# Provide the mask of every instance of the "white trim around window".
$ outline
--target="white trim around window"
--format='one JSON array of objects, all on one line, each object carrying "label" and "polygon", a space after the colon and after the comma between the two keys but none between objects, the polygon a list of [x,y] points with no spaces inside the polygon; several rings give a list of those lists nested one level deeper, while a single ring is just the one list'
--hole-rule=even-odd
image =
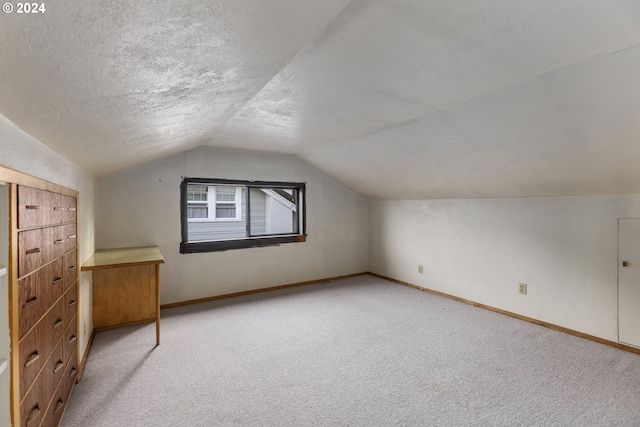
[{"label": "white trim around window", "polygon": [[[234,200],[224,200],[218,201],[218,196],[217,187],[224,188],[229,188],[229,186],[206,186],[206,200],[187,200],[187,207],[191,207],[195,208],[200,207],[206,210],[206,217],[189,217],[188,222],[223,222],[242,221],[242,191],[243,187],[235,186],[231,187],[235,189]],[[218,218],[216,214],[218,210],[218,204],[227,206],[232,205],[235,212],[235,217],[228,217]],[[202,186],[197,184],[194,187]]]}]

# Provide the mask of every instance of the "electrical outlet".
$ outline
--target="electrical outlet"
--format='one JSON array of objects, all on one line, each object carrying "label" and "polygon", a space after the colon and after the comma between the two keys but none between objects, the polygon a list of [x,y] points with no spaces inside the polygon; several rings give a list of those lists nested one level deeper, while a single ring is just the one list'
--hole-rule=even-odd
[{"label": "electrical outlet", "polygon": [[519,292],[519,294],[526,295],[527,295],[527,284],[525,283],[520,282],[518,286]]},{"label": "electrical outlet", "polygon": [[418,265],[418,272],[419,274],[423,274],[423,265]]}]

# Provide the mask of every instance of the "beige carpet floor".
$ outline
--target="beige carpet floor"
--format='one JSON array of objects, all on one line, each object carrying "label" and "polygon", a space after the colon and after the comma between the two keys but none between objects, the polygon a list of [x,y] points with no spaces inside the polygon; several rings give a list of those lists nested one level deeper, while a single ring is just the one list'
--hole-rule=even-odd
[{"label": "beige carpet floor", "polygon": [[640,425],[640,356],[366,275],[334,282],[305,286],[162,310],[162,345],[154,348],[155,330],[153,325],[136,326],[97,333],[80,383],[76,385],[62,426],[338,426],[443,425],[523,426],[528,425],[589,426]]}]

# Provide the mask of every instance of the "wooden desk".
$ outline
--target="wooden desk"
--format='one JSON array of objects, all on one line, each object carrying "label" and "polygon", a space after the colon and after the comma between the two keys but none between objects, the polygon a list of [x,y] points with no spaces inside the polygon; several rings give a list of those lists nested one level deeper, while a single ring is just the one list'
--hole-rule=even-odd
[{"label": "wooden desk", "polygon": [[97,331],[146,322],[156,321],[156,345],[160,345],[160,264],[166,262],[157,246],[145,247],[122,248],[112,249],[98,249],[82,266],[81,271],[93,271],[93,319],[94,327]]}]

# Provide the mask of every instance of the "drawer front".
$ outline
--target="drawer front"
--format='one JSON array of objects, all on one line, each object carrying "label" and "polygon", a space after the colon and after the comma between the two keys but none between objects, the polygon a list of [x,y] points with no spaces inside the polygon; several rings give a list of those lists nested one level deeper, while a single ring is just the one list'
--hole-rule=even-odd
[{"label": "drawer front", "polygon": [[77,230],[76,227],[76,223],[72,223],[64,225],[64,231],[65,245],[64,252],[66,253],[72,249],[76,248],[77,242],[77,238],[76,234]]},{"label": "drawer front", "polygon": [[46,217],[48,212],[46,204],[47,204],[50,193],[46,191],[24,186],[18,186],[18,228],[22,229],[46,225],[48,221]]},{"label": "drawer front", "polygon": [[61,194],[51,193],[50,200],[50,206],[51,224],[60,224],[66,221],[66,203],[67,205],[66,197],[68,197]]},{"label": "drawer front", "polygon": [[33,328],[19,344],[19,358],[20,388],[20,399],[24,397],[26,392],[35,379],[46,358],[46,356],[40,347],[39,336],[39,328]]},{"label": "drawer front", "polygon": [[43,399],[39,382],[37,382],[29,392],[20,406],[20,412],[21,426],[30,427],[38,427],[45,414],[46,408],[46,403]]},{"label": "drawer front", "polygon": [[63,337],[64,357],[65,362],[68,363],[70,358],[77,346],[78,339],[77,334],[77,322],[76,317],[71,319],[69,326],[66,330]]},{"label": "drawer front", "polygon": [[63,299],[60,299],[52,308],[40,322],[38,325],[40,342],[39,347],[43,352],[42,356],[46,360],[63,336],[64,327],[63,314]]},{"label": "drawer front", "polygon": [[44,229],[44,233],[46,240],[45,246],[49,248],[49,252],[47,254],[46,263],[52,260],[62,256],[65,251],[66,239],[65,226],[56,226]]},{"label": "drawer front", "polygon": [[77,272],[78,274],[77,263],[76,250],[74,249],[64,255],[64,262],[63,271],[64,277],[65,289],[68,289],[77,279]]},{"label": "drawer front", "polygon": [[52,353],[51,356],[47,361],[43,370],[40,375],[42,379],[39,378],[43,400],[48,402],[56,389],[62,380],[65,366],[63,360],[63,353],[62,342],[60,341]]},{"label": "drawer front", "polygon": [[56,390],[54,391],[52,399],[50,401],[49,406],[42,422],[41,427],[57,427],[60,423],[67,401],[67,400],[64,396],[64,385],[61,381]]},{"label": "drawer front", "polygon": [[65,201],[64,200],[64,205],[66,209],[65,212],[65,217],[64,222],[75,222],[77,219],[77,200],[75,197],[67,196],[63,196]]},{"label": "drawer front", "polygon": [[71,321],[77,313],[78,301],[77,286],[77,282],[65,293],[64,302],[64,325],[65,329],[68,327]]},{"label": "drawer front", "polygon": [[43,296],[44,296],[42,308],[40,315],[43,315],[45,311],[61,297],[63,292],[63,261],[61,257],[35,273],[36,275],[40,273],[41,278],[40,285],[43,289]]},{"label": "drawer front", "polygon": [[68,401],[72,390],[77,378],[78,370],[77,355],[75,351],[71,355],[70,359],[67,364],[67,368],[66,369],[63,377],[64,391],[64,398]]},{"label": "drawer front", "polygon": [[46,263],[45,259],[47,255],[48,249],[45,244],[44,233],[44,229],[38,229],[36,230],[32,230],[20,232],[18,234],[18,243],[19,247],[18,252],[19,261],[18,272],[18,276],[22,277],[38,268]]},{"label": "drawer front", "polygon": [[45,270],[43,269],[18,281],[18,299],[19,321],[19,337],[22,338],[31,327],[36,324],[42,313],[43,307],[48,305],[46,299],[44,283]]}]

